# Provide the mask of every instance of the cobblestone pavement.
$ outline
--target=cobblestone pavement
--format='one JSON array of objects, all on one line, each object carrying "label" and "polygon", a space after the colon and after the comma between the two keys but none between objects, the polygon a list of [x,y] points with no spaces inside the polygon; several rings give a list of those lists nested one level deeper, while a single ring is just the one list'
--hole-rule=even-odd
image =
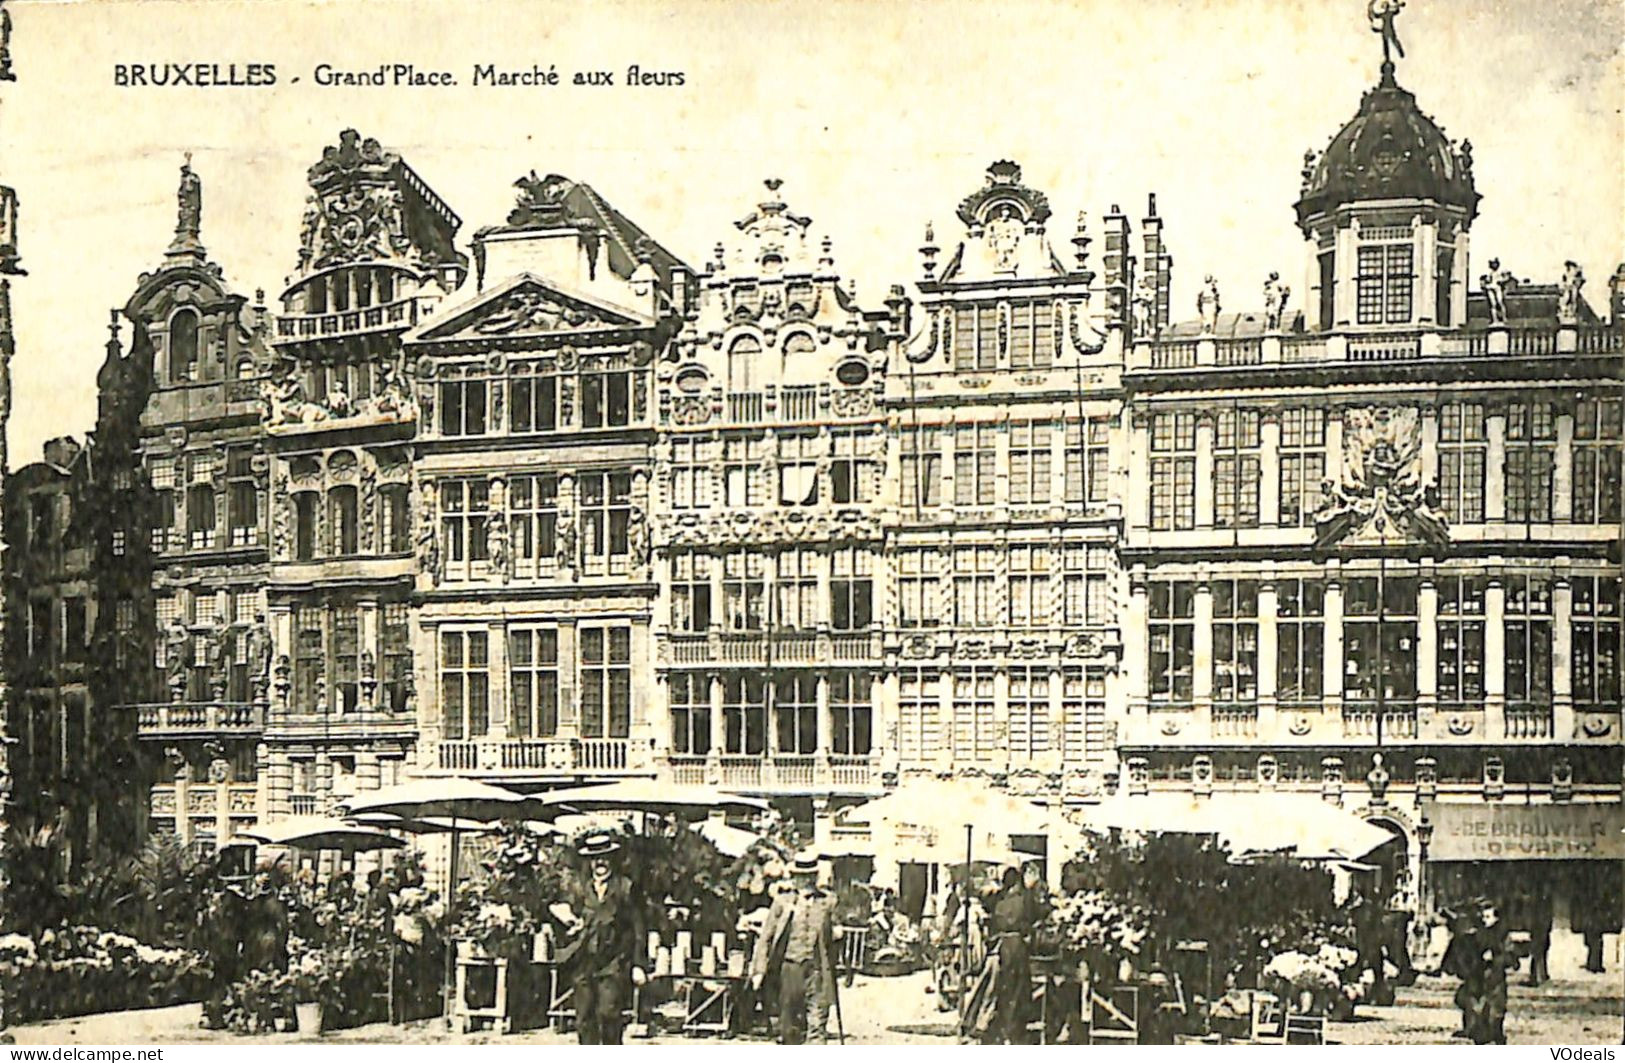
[{"label": "cobblestone pavement", "polygon": [[[1618,1044],[1621,1036],[1621,976],[1613,963],[1608,974],[1596,975],[1560,969],[1555,980],[1537,989],[1515,984],[1511,987],[1506,1028],[1510,1044]],[[939,1011],[922,975],[881,979],[860,978],[842,993],[848,1042],[857,1044],[952,1043],[954,1013]],[[143,1011],[109,1013],[28,1025],[10,1031],[19,1044],[83,1044],[242,1043],[241,1037],[198,1029],[199,1006],[193,1005]],[[1416,986],[1400,989],[1394,1007],[1362,1007],[1354,1021],[1329,1025],[1328,1041],[1350,1044],[1448,1044],[1460,1018],[1451,1000],[1456,984],[1453,979],[1423,977]],[[505,1037],[488,1032],[452,1034],[437,1020],[396,1027],[381,1024],[320,1036],[308,1032],[261,1038],[264,1043],[455,1043],[548,1044],[574,1041],[548,1031],[530,1031]],[[664,1035],[630,1043],[687,1043],[683,1038]]]}]

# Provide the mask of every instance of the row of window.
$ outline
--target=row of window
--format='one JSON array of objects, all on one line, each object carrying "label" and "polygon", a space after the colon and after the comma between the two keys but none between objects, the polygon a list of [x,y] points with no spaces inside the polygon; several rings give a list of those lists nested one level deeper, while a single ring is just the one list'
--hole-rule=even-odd
[{"label": "row of window", "polygon": [[[1438,406],[1438,502],[1452,523],[1484,522],[1490,416],[1504,416],[1502,483],[1506,522],[1541,523],[1553,521],[1559,408],[1552,402],[1527,402],[1489,408],[1480,403],[1446,403]],[[1283,410],[1276,470],[1264,468],[1260,410],[1234,406],[1215,412],[1211,465],[1215,528],[1259,527],[1264,519],[1260,506],[1261,483],[1266,472],[1279,478],[1279,525],[1309,525],[1324,500],[1322,490],[1327,468],[1325,411],[1316,407]],[[1571,410],[1575,425],[1571,446],[1571,520],[1576,523],[1615,523],[1620,519],[1622,462],[1625,458],[1625,433],[1620,400],[1580,401]],[[1197,473],[1196,411],[1156,414],[1151,422],[1149,523],[1152,530],[1194,529]]]},{"label": "row of window", "polygon": [[[988,423],[949,426],[909,426],[902,429],[902,476],[899,501],[903,508],[937,506],[943,502],[944,460],[951,461],[953,476],[953,503],[957,506],[985,506],[1004,501],[1015,506],[1056,502],[1102,504],[1108,500],[1110,420],[1091,417],[1083,426],[1079,421],[1017,420],[1009,424],[1008,460],[1001,469],[997,446],[1002,426]],[[1057,460],[1063,469],[1058,495],[1052,472]],[[1000,499],[998,490],[1001,470],[1009,485],[1006,497]]]},{"label": "row of window", "polygon": [[[154,640],[153,664],[161,671],[166,669],[169,650],[166,634],[176,619],[191,627],[217,633],[212,635],[193,634],[182,651],[187,655],[184,700],[202,701],[213,697],[209,639],[216,636],[225,640],[220,656],[226,667],[224,701],[247,702],[252,696],[249,668],[249,628],[264,611],[264,595],[258,590],[227,591],[223,607],[216,593],[159,596],[155,604],[158,637]],[[128,637],[134,634],[136,623],[135,602],[121,601],[116,605],[115,628],[120,637],[115,643],[121,664]],[[155,689],[165,689],[161,679]]]},{"label": "row of window", "polygon": [[[151,547],[156,551],[175,550],[199,550],[256,545],[262,541],[262,492],[252,467],[253,453],[245,447],[227,451],[224,470],[217,469],[218,457],[211,449],[186,455],[155,458],[150,461],[149,472],[156,503]],[[215,486],[222,478],[225,483],[223,494]]]},{"label": "row of window", "polygon": [[387,602],[378,606],[375,646],[362,639],[362,609],[357,605],[343,600],[299,605],[294,609],[291,708],[294,713],[315,713],[320,689],[324,694],[328,713],[352,713],[362,708],[363,680],[377,683],[372,708],[382,711],[401,712],[406,709],[412,681],[412,663],[409,606],[403,602]]},{"label": "row of window", "polygon": [[[1107,576],[1112,562],[1109,548],[1073,543],[1056,547],[1040,544],[1008,546],[957,546],[949,550],[899,550],[897,576],[900,628],[924,628],[947,624],[962,627],[999,627],[1102,626],[1112,622]],[[945,610],[942,601],[945,578],[950,597]]]},{"label": "row of window", "polygon": [[641,389],[647,386],[647,372],[609,368],[562,372],[543,368],[540,363],[521,363],[506,377],[507,401],[505,406],[494,398],[493,380],[481,377],[441,380],[437,389],[437,426],[442,437],[481,436],[500,432],[525,433],[552,431],[566,423],[571,403],[567,401],[572,386],[576,392],[576,424],[586,430],[630,426],[643,408]]},{"label": "row of window", "polygon": [[[958,763],[990,762],[1006,751],[1013,760],[1059,753],[1065,762],[1081,761],[1100,752],[1105,740],[1106,683],[1103,669],[1063,668],[1057,680],[1046,666],[1008,666],[1006,682],[1001,706],[997,669],[991,666],[953,669],[904,668],[899,675],[898,750],[902,763],[930,763],[946,755]],[[1059,696],[1059,715],[1052,713],[1051,700]]]},{"label": "row of window", "polygon": [[[869,755],[873,742],[873,713],[869,673],[849,671],[778,670],[770,680],[761,671],[675,672],[668,679],[671,750],[676,755],[703,756],[715,751],[731,756],[765,756],[770,751],[783,755],[811,755],[822,751],[837,755]],[[818,706],[819,685],[824,684],[828,707],[827,717],[821,721]],[[721,687],[720,717],[714,717],[713,682]]]},{"label": "row of window", "polygon": [[[867,430],[835,430],[826,437],[814,434],[781,434],[773,441],[760,434],[727,436],[719,441],[679,437],[673,441],[673,455],[668,480],[670,504],[676,510],[762,506],[774,499],[780,506],[813,506],[825,501],[836,505],[861,504],[875,500],[880,472],[880,438]],[[771,482],[768,470],[769,460],[776,469],[777,483]],[[820,465],[827,465],[827,478],[819,475]]]},{"label": "row of window", "polygon": [[[439,690],[443,740],[454,741],[491,736],[491,638],[506,637],[508,700],[508,738],[544,738],[559,734],[561,682],[558,631],[554,627],[513,625],[498,635],[487,629],[443,629],[439,638]],[[574,675],[578,700],[579,736],[586,738],[627,738],[631,723],[631,630],[629,626],[581,626],[577,630],[578,649]]]},{"label": "row of window", "polygon": [[[827,552],[807,547],[787,548],[769,556],[752,547],[715,553],[695,551],[674,554],[671,563],[671,629],[676,632],[703,633],[718,625],[728,631],[811,630],[826,621],[834,631],[866,631],[875,622],[872,551],[861,547],[839,547]],[[819,590],[820,576],[828,572],[827,598]]]},{"label": "row of window", "polygon": [[[990,371],[1004,365],[1011,369],[1046,368],[1053,366],[1062,329],[1060,309],[1055,303],[1044,301],[1019,301],[1004,304],[1009,317],[1002,317],[1000,304],[990,303],[955,306],[949,319],[950,335],[948,343],[956,371]],[[1001,347],[1007,356],[1001,363]]]},{"label": "row of window", "polygon": [[[1215,702],[1256,701],[1260,667],[1275,667],[1276,697],[1283,702],[1318,702],[1324,689],[1325,583],[1314,579],[1276,580],[1276,662],[1259,661],[1259,583],[1251,580],[1212,580],[1212,697]],[[1419,625],[1419,580],[1410,576],[1350,578],[1343,582],[1342,662],[1344,698],[1352,700],[1410,700],[1416,698]],[[1572,698],[1579,705],[1618,706],[1623,659],[1620,579],[1588,576],[1571,580],[1570,669]],[[1486,655],[1485,596],[1489,581],[1476,576],[1447,576],[1437,580],[1437,606],[1433,635],[1437,663],[1436,692],[1441,702],[1476,701],[1485,695]],[[1503,583],[1504,690],[1508,702],[1544,703],[1552,698],[1553,642],[1552,585],[1547,577],[1515,574]],[[1149,688],[1152,700],[1187,702],[1194,696],[1197,584],[1187,581],[1154,581],[1148,586]]]},{"label": "row of window", "polygon": [[506,478],[506,499],[495,499],[490,479],[441,479],[439,491],[443,578],[450,582],[479,579],[490,574],[494,548],[507,554],[503,560],[517,578],[550,574],[562,563],[574,563],[587,575],[624,574],[630,570],[634,530],[633,477],[629,469],[575,473],[574,524],[566,534],[560,534],[560,475],[556,473],[513,475]]}]

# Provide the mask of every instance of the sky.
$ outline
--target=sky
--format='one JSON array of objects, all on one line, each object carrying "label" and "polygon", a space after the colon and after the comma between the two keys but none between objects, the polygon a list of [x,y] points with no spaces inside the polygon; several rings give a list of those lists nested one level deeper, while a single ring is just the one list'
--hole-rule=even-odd
[{"label": "sky", "polygon": [[[142,272],[157,268],[174,230],[177,170],[187,150],[204,185],[203,241],[236,292],[278,294],[294,265],[307,168],[350,126],[399,153],[464,219],[462,237],[505,218],[520,174],[557,172],[585,182],[696,268],[779,177],[785,202],[833,239],[836,265],[870,305],[920,276],[918,248],[928,221],[949,252],[962,233],[953,211],[996,159],[1014,159],[1056,212],[1049,233],[1064,261],[1078,210],[1097,220],[1116,203],[1137,223],[1154,191],[1174,262],[1174,316],[1190,318],[1202,275],[1217,277],[1227,310],[1254,307],[1268,272],[1301,278],[1303,246],[1292,215],[1304,150],[1324,148],[1375,81],[1382,51],[1360,0],[618,0],[319,0],[11,0],[14,83],[0,83],[0,182],[16,187],[21,203],[19,248],[28,277],[14,278],[12,468],[36,459],[45,439],[91,429],[109,308],[125,304]],[[1520,277],[1554,282],[1568,258],[1582,263],[1592,305],[1606,305],[1607,278],[1625,257],[1625,9],[1620,0],[1408,0],[1397,26],[1406,51],[1397,76],[1452,137],[1471,138],[1482,211],[1472,233],[1473,276],[1495,255]],[[117,87],[117,63],[275,63],[279,82],[272,88]],[[454,74],[457,87],[323,87],[315,81],[318,63],[352,71],[399,63]],[[475,64],[511,69],[557,66],[559,87],[473,87]],[[624,85],[629,65],[684,74],[681,88]],[[573,72],[612,70],[614,86],[572,86]]]}]

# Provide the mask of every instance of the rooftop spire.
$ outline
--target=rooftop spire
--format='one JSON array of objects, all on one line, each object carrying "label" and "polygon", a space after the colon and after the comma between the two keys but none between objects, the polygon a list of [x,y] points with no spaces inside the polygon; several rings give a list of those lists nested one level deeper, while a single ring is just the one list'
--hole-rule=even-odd
[{"label": "rooftop spire", "polygon": [[1383,46],[1382,80],[1384,84],[1392,84],[1395,69],[1392,57],[1395,52],[1402,59],[1405,54],[1396,32],[1394,21],[1404,7],[1405,0],[1368,0],[1368,17],[1373,32],[1382,36]]},{"label": "rooftop spire", "polygon": [[169,248],[169,255],[202,258],[205,252],[200,239],[202,202],[202,182],[190,167],[191,153],[187,152],[181,169],[177,198],[177,222],[175,236]]}]

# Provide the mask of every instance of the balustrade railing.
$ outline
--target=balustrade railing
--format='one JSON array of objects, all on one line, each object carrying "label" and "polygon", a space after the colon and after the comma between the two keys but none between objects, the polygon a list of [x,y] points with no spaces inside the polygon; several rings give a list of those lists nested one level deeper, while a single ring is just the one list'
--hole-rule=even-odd
[{"label": "balustrade railing", "polygon": [[805,421],[817,419],[817,386],[786,386],[780,391],[779,414],[782,421]]},{"label": "balustrade railing", "polygon": [[1505,735],[1506,739],[1548,739],[1553,737],[1553,724],[1550,706],[1530,704],[1509,704],[1504,711]]},{"label": "balustrade railing", "polygon": [[1262,363],[1262,339],[1256,337],[1221,341],[1216,345],[1215,361],[1218,366],[1256,365]]},{"label": "balustrade railing", "polygon": [[676,785],[697,786],[706,784],[706,758],[702,756],[674,756],[668,758],[671,780]]},{"label": "balustrade railing", "polygon": [[758,422],[763,420],[765,406],[763,393],[758,392],[729,394],[727,398],[728,420],[735,422]]},{"label": "balustrade railing", "polygon": [[438,763],[441,770],[458,771],[472,771],[478,767],[478,745],[471,741],[450,741],[440,743],[438,750]]},{"label": "balustrade railing", "polygon": [[1407,701],[1399,703],[1390,701],[1379,711],[1374,702],[1345,702],[1343,712],[1344,736],[1352,738],[1377,738],[1379,733],[1378,724],[1380,714],[1382,738],[1395,740],[1414,739],[1417,735],[1417,718],[1414,704]]},{"label": "balustrade railing", "polygon": [[1393,333],[1351,335],[1347,340],[1347,357],[1349,361],[1386,361],[1414,359],[1420,356],[1420,340],[1416,334]]},{"label": "balustrade railing", "polygon": [[1151,351],[1151,367],[1155,369],[1180,368],[1194,367],[1196,363],[1197,341],[1175,341],[1177,342],[1153,343]]},{"label": "balustrade railing", "polygon": [[163,702],[133,705],[137,715],[137,732],[142,738],[182,733],[230,733],[253,734],[264,730],[264,706],[248,702]]},{"label": "balustrade railing", "polygon": [[1256,737],[1258,732],[1257,713],[1256,707],[1226,706],[1215,705],[1211,711],[1211,724],[1213,737]]}]

